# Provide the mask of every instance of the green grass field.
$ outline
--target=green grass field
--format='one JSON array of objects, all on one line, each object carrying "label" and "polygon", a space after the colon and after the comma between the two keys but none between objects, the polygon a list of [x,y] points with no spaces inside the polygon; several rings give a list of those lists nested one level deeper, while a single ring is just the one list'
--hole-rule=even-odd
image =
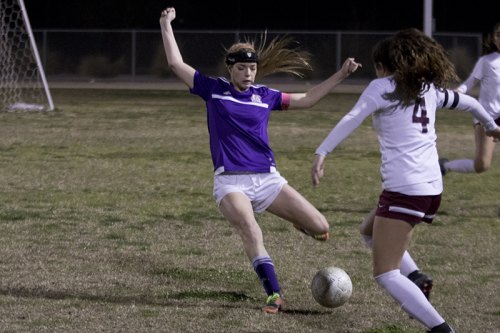
[{"label": "green grass field", "polygon": [[[278,169],[289,182],[324,213],[331,225],[332,239],[326,243],[319,243],[295,231],[290,224],[267,213],[258,216],[268,250],[272,257],[287,301],[285,311],[275,317],[260,312],[265,296],[237,237],[215,206],[212,196],[212,170],[203,102],[186,92],[116,90],[82,90],[60,89],[53,92],[58,111],[47,113],[0,113],[0,156],[0,332],[312,332],[415,333],[424,331],[423,326],[411,319],[386,295],[378,288],[371,277],[371,256],[358,236],[358,223],[375,204],[380,190],[378,144],[369,119],[328,158],[326,174],[319,188],[311,187],[310,170],[314,150],[338,120],[355,102],[357,94],[331,94],[312,109],[273,114],[270,123],[270,138],[277,157]],[[500,152],[497,148],[492,170],[480,175],[449,174],[445,178],[445,189],[440,213],[432,225],[418,225],[410,250],[422,269],[434,276],[435,286],[431,300],[441,314],[460,332],[500,332],[500,217],[496,214],[499,207]],[[339,265],[349,273],[353,282],[353,294],[347,305],[334,309],[324,308],[315,303],[309,290],[310,280],[318,269],[329,265]],[[448,158],[473,157],[474,144],[470,115],[444,110],[438,117],[438,144],[441,155]]]}]

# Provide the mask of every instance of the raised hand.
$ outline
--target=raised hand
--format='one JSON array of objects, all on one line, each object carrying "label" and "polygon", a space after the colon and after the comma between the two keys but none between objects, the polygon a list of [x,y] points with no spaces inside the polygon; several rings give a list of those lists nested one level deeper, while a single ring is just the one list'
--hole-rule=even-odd
[{"label": "raised hand", "polygon": [[160,24],[165,23],[169,23],[173,21],[176,17],[176,12],[174,7],[167,7],[166,9],[161,12],[160,23]]},{"label": "raised hand", "polygon": [[362,67],[362,64],[355,62],[355,58],[347,58],[343,64],[341,71],[345,73],[347,75],[349,75],[356,71],[359,68],[357,67]]}]

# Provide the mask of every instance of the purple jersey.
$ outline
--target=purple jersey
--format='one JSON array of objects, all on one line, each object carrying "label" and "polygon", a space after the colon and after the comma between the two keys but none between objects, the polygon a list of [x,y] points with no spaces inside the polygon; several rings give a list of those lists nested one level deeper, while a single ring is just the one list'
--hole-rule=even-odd
[{"label": "purple jersey", "polygon": [[225,78],[212,78],[196,72],[194,78],[194,87],[189,91],[204,99],[206,103],[208,128],[210,137],[210,150],[216,174],[223,172],[239,172],[268,173],[275,169],[276,165],[273,152],[269,145],[267,130],[271,110],[282,110],[282,92],[263,86],[251,86],[246,92],[238,92]]}]

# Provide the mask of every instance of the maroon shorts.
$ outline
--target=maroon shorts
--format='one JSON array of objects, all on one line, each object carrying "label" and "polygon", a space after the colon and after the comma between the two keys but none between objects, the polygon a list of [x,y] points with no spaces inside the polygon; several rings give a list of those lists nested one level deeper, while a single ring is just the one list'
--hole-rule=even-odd
[{"label": "maroon shorts", "polygon": [[388,191],[384,190],[379,197],[378,207],[376,211],[376,216],[389,218],[403,220],[412,224],[416,224],[422,221],[427,223],[431,223],[440,205],[441,199],[441,195],[418,196],[406,195],[401,193]]}]

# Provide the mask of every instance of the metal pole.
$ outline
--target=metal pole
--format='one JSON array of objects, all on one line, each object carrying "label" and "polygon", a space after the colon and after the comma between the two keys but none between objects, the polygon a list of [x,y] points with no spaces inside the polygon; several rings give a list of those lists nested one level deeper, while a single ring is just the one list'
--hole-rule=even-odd
[{"label": "metal pole", "polygon": [[19,0],[19,5],[20,5],[24,20],[26,25],[26,29],[28,33],[30,40],[33,52],[37,63],[39,72],[44,86],[49,105],[49,109],[50,111],[54,110],[54,105],[52,99],[51,93],[50,93],[42,64],[40,58],[34,38],[29,20],[26,9],[24,4],[24,0]]},{"label": "metal pole", "polygon": [[432,37],[433,29],[433,0],[424,0],[423,13],[423,25],[424,29],[423,30],[425,34],[431,37]]}]

